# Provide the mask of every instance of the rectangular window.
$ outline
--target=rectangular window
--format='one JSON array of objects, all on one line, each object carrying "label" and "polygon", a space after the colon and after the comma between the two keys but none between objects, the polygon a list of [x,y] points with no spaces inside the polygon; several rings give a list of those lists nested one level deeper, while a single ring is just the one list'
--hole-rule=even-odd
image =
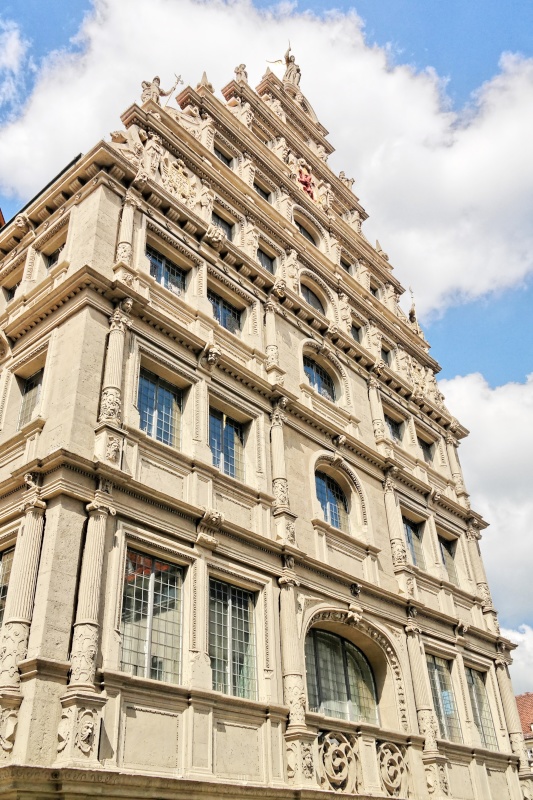
[{"label": "rectangular window", "polygon": [[378,296],[378,289],[376,286],[372,285],[370,285],[370,292],[373,296],[377,298]]},{"label": "rectangular window", "polygon": [[262,188],[261,186],[254,182],[253,187],[258,194],[265,200],[270,203],[270,193]]},{"label": "rectangular window", "polygon": [[19,430],[32,419],[40,398],[43,375],[42,369],[30,377],[22,381],[22,401],[20,411],[18,426]]},{"label": "rectangular window", "polygon": [[20,283],[20,280],[19,282],[15,284],[11,287],[7,288],[4,289],[5,292],[6,302],[8,302],[14,298],[18,287],[19,287]]},{"label": "rectangular window", "polygon": [[4,614],[9,581],[12,565],[14,553],[14,547],[4,551],[0,555],[0,627],[3,621]]},{"label": "rectangular window", "polygon": [[351,272],[351,263],[341,258],[340,264],[345,271],[349,273]]},{"label": "rectangular window", "polygon": [[472,706],[474,721],[479,733],[482,745],[489,749],[497,750],[498,746],[487,694],[485,679],[487,675],[472,668],[466,667],[466,677]]},{"label": "rectangular window", "polygon": [[211,218],[212,224],[218,227],[222,230],[229,241],[232,241],[233,233],[233,225],[225,219],[220,216],[215,212],[212,212]]},{"label": "rectangular window", "polygon": [[213,461],[213,465],[219,469],[228,476],[242,480],[244,479],[244,434],[242,425],[216,409],[210,407],[209,416],[209,440]]},{"label": "rectangular window", "polygon": [[232,158],[228,156],[223,152],[215,146],[214,149],[214,153],[216,157],[229,167],[231,167],[232,163]]},{"label": "rectangular window", "polygon": [[353,339],[357,342],[361,342],[361,328],[358,326],[353,324],[351,327],[351,335]]},{"label": "rectangular window", "polygon": [[262,266],[271,273],[274,274],[274,263],[275,259],[270,256],[264,251],[260,248],[258,248],[257,253],[257,259]]},{"label": "rectangular window", "polygon": [[147,246],[146,250],[146,254],[150,262],[150,274],[158,283],[175,294],[180,295],[185,291],[185,271],[181,269],[151,247]]},{"label": "rectangular window", "polygon": [[54,266],[59,262],[59,258],[63,247],[61,246],[55,250],[50,254],[45,256],[46,268],[50,269]]},{"label": "rectangular window", "polygon": [[240,697],[254,699],[256,695],[255,647],[254,634],[254,595],[250,592],[211,578],[210,583],[209,614],[209,654],[211,661],[213,690]]},{"label": "rectangular window", "polygon": [[240,331],[241,319],[241,311],[232,305],[223,298],[208,288],[207,296],[213,308],[213,315],[219,324],[227,330],[233,333],[237,333]]},{"label": "rectangular window", "polygon": [[397,442],[401,442],[402,438],[402,424],[389,416],[385,413],[384,417],[389,433],[392,439]]},{"label": "rectangular window", "polygon": [[458,586],[458,580],[455,562],[455,557],[456,543],[439,536],[438,538],[440,551],[443,564],[445,566],[449,581]]},{"label": "rectangular window", "polygon": [[177,566],[128,548],[125,567],[121,623],[122,646],[121,651],[121,669],[137,676],[174,683],[178,683],[180,676],[181,632],[181,593],[183,570]]},{"label": "rectangular window", "polygon": [[422,524],[416,523],[407,518],[403,517],[402,518],[407,545],[411,556],[412,563],[422,569],[425,569],[425,561],[422,546]]},{"label": "rectangular window", "polygon": [[451,681],[451,676],[449,663],[440,657],[428,654],[427,663],[435,711],[439,725],[441,738],[460,743],[462,742],[461,730]]},{"label": "rectangular window", "polygon": [[180,442],[180,428],[182,408],[182,395],[181,391],[152,373],[142,369],[140,373],[138,397],[138,405],[140,416],[140,428],[150,436],[159,441],[174,447],[178,447]]},{"label": "rectangular window", "polygon": [[384,363],[388,366],[390,366],[391,360],[391,356],[390,351],[385,348],[381,348],[381,352],[380,356]]},{"label": "rectangular window", "polygon": [[433,460],[433,449],[431,444],[419,437],[418,438],[418,443],[423,455],[425,462],[431,465]]},{"label": "rectangular window", "polygon": [[295,220],[295,224],[297,228],[302,235],[302,236],[315,245],[316,245],[315,239],[314,238],[311,234],[300,222],[296,221]]}]

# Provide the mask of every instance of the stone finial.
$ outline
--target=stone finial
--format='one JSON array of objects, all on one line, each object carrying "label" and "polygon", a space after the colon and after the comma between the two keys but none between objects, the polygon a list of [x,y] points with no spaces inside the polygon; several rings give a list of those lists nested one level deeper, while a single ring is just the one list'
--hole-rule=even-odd
[{"label": "stone finial", "polygon": [[205,88],[210,92],[214,94],[215,92],[213,85],[210,83],[207,77],[206,71],[204,71],[201,79],[197,86],[197,88],[203,87]]},{"label": "stone finial", "polygon": [[388,254],[384,251],[383,250],[379,242],[379,240],[376,240],[376,248],[375,246],[376,251],[384,260],[388,261],[390,259],[389,258]]}]

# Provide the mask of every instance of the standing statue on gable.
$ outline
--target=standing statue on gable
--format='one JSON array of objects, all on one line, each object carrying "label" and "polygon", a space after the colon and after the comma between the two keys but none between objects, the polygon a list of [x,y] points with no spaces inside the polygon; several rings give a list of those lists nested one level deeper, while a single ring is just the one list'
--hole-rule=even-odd
[{"label": "standing statue on gable", "polygon": [[239,83],[248,83],[248,75],[246,69],[246,64],[240,64],[234,69],[235,75],[235,81]]},{"label": "standing statue on gable", "polygon": [[294,55],[290,55],[291,48],[289,42],[289,47],[284,56],[286,68],[283,78],[283,82],[290,84],[295,87],[299,87],[301,76],[301,72],[300,67],[296,64]]},{"label": "standing statue on gable", "polygon": [[171,94],[175,87],[175,86],[167,91],[162,90],[160,86],[160,80],[159,76],[155,76],[151,82],[147,81],[142,81],[142,91],[141,100],[143,104],[151,99],[159,105],[160,105],[160,98]]}]

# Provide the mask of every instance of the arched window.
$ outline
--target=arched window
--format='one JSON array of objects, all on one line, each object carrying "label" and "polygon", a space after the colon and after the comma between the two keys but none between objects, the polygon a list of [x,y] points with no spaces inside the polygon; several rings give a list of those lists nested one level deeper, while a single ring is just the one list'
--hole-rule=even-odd
[{"label": "arched window", "polygon": [[348,532],[349,527],[348,518],[348,506],[346,497],[340,486],[328,475],[318,470],[315,474],[316,494],[322,508],[325,521],[338,529]]},{"label": "arched window", "polygon": [[325,315],[325,310],[323,305],[321,301],[315,293],[304,284],[301,284],[301,294],[304,300],[310,305],[317,310],[322,314]]},{"label": "arched window", "polygon": [[303,360],[304,370],[311,386],[322,396],[333,402],[335,401],[335,389],[333,380],[329,374],[318,364],[311,358],[304,356]]},{"label": "arched window", "polygon": [[295,220],[295,224],[300,233],[309,241],[316,246],[315,238],[306,227],[297,220]]},{"label": "arched window", "polygon": [[375,724],[379,724],[376,692],[374,678],[371,668],[365,656],[355,645],[335,634],[313,628],[307,635],[305,646],[308,701],[309,710],[345,720]]}]

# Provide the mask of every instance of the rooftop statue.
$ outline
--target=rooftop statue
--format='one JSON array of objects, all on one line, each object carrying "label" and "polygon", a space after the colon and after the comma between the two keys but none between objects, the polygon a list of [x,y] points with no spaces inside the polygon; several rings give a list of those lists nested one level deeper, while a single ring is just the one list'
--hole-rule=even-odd
[{"label": "rooftop statue", "polygon": [[235,74],[235,78],[236,82],[241,83],[248,83],[248,75],[246,69],[246,64],[240,64],[234,70]]},{"label": "rooftop statue", "polygon": [[151,82],[146,81],[142,81],[142,92],[141,99],[142,103],[152,100],[160,105],[160,97],[170,95],[173,89],[166,91],[162,90],[160,86],[160,80],[159,76],[155,76]]},{"label": "rooftop statue", "polygon": [[286,68],[283,78],[283,82],[291,84],[295,87],[299,87],[301,76],[301,72],[300,67],[296,64],[294,55],[290,55],[291,48],[289,43],[289,47],[284,56]]}]

